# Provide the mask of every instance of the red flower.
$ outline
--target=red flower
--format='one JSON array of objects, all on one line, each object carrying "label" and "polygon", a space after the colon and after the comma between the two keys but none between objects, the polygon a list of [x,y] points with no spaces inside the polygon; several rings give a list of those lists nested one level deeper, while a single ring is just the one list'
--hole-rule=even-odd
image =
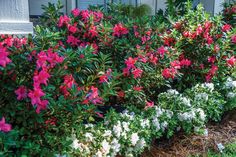
[{"label": "red flower", "polygon": [[159,56],[164,56],[164,55],[167,51],[164,46],[160,46],[162,47],[158,48],[158,53],[161,55]]},{"label": "red flower", "polygon": [[167,68],[162,71],[162,76],[167,79],[170,78],[174,79],[175,75],[177,74],[177,70],[174,68]]},{"label": "red flower", "polygon": [[191,65],[191,61],[187,59],[182,59],[180,62],[181,67],[182,66],[186,66],[187,67]]},{"label": "red flower", "polygon": [[71,45],[72,46],[78,46],[78,45],[80,41],[75,37],[71,35],[70,34],[67,38],[67,43]]},{"label": "red flower", "polygon": [[66,15],[62,16],[60,16],[58,24],[58,27],[62,27],[65,23],[67,26],[70,21],[70,18]]},{"label": "red flower", "polygon": [[118,97],[123,98],[125,97],[125,92],[124,91],[120,91],[118,92],[117,93]]},{"label": "red flower", "polygon": [[231,38],[232,43],[235,43],[236,45],[236,35],[233,35]]},{"label": "red flower", "polygon": [[125,76],[129,76],[130,72],[129,68],[127,67],[128,68],[124,68],[123,71],[123,75]]},{"label": "red flower", "polygon": [[48,100],[43,100],[41,101],[37,104],[36,113],[38,113],[38,114],[42,111],[40,110],[45,110],[46,109],[48,104]]},{"label": "red flower", "polygon": [[28,97],[31,98],[31,103],[32,105],[36,105],[40,103],[41,101],[41,97],[45,95],[45,93],[43,93],[42,89],[40,87],[36,87],[32,92],[32,90],[29,92]]},{"label": "red flower", "polygon": [[212,57],[208,57],[208,62],[210,63],[214,63],[216,61],[216,57],[214,56],[210,56]]},{"label": "red flower", "polygon": [[101,104],[102,103],[102,99],[103,98],[99,97],[98,91],[98,88],[97,88],[93,86],[90,88],[90,92],[86,95],[86,99],[88,100],[94,104]]},{"label": "red flower", "polygon": [[125,63],[128,69],[135,68],[135,64],[137,60],[137,58],[135,58],[129,57],[129,58],[125,60]]},{"label": "red flower", "polygon": [[50,74],[45,70],[43,70],[38,73],[40,74],[38,74],[33,77],[34,83],[34,85],[39,86],[41,84],[47,85],[47,82],[50,77]]},{"label": "red flower", "polygon": [[146,102],[145,110],[146,109],[154,107],[154,102]]},{"label": "red flower", "polygon": [[37,66],[37,68],[45,67],[46,66],[46,62],[48,58],[46,53],[44,51],[40,51],[42,52],[38,53],[37,58],[37,62],[36,60]]},{"label": "red flower", "polygon": [[236,62],[236,59],[233,55],[231,58],[227,59],[227,65],[230,67],[234,66]]},{"label": "red flower", "polygon": [[108,82],[108,78],[109,80],[111,78],[111,74],[112,70],[110,69],[109,69],[105,72],[107,73],[99,77],[99,83],[101,83]]},{"label": "red flower", "polygon": [[226,24],[222,26],[222,30],[223,32],[227,32],[231,29],[231,25],[227,24]]},{"label": "red flower", "polygon": [[3,116],[0,122],[0,131],[4,132],[8,132],[12,130],[11,125],[6,123],[5,120],[5,119]]},{"label": "red flower", "polygon": [[132,71],[133,76],[134,74],[134,78],[140,78],[142,74],[143,70],[139,69],[140,68],[136,68],[133,70]]},{"label": "red flower", "polygon": [[69,25],[68,28],[69,32],[73,33],[73,34],[77,32],[78,28],[77,30],[76,23],[73,27],[73,25]]},{"label": "red flower", "polygon": [[78,8],[76,8],[71,11],[71,12],[74,17],[77,17],[78,16],[80,12]]},{"label": "red flower", "polygon": [[88,33],[89,33],[89,34],[91,38],[96,37],[98,36],[97,27],[95,26],[91,26]]},{"label": "red flower", "polygon": [[115,36],[120,37],[121,36],[129,33],[128,29],[125,27],[120,23],[118,24],[116,24],[113,29],[113,36]]},{"label": "red flower", "polygon": [[203,29],[201,25],[198,25],[197,29],[196,30],[196,35],[200,35],[203,31]]},{"label": "red flower", "polygon": [[172,65],[170,66],[176,69],[180,69],[181,67],[181,63],[177,60],[174,61],[170,63]]},{"label": "red flower", "polygon": [[12,62],[8,57],[9,53],[5,50],[7,49],[3,47],[2,48],[0,44],[0,66],[5,67],[6,67],[7,64],[11,62]]},{"label": "red flower", "polygon": [[133,90],[138,91],[140,91],[144,88],[140,86],[135,86],[134,85]]},{"label": "red flower", "polygon": [[214,52],[218,52],[220,49],[219,45],[215,45],[214,48]]},{"label": "red flower", "polygon": [[21,100],[27,97],[27,88],[24,86],[20,86],[16,91],[15,89],[15,93],[17,96],[17,100]]}]

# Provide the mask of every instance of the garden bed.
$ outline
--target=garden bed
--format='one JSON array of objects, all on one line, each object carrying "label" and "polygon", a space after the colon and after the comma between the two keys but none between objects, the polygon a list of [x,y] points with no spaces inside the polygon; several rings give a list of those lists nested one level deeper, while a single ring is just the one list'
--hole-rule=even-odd
[{"label": "garden bed", "polygon": [[[195,10],[191,10],[191,4],[187,3],[182,15],[178,17],[169,14],[168,19],[165,15],[130,17],[125,15],[121,6],[111,5],[107,11],[101,12],[102,8],[95,7],[90,10],[83,10],[73,9],[71,15],[64,15],[60,14],[61,5],[44,7],[45,11],[42,17],[42,25],[35,26],[34,35],[30,35],[26,38],[7,35],[0,35],[0,89],[1,93],[0,102],[0,156],[52,156],[113,157],[120,155],[130,157],[139,155],[145,150],[150,147],[154,140],[158,141],[164,139],[168,142],[173,141],[173,147],[178,148],[179,155],[191,154],[195,151],[204,152],[198,146],[207,147],[213,145],[211,139],[221,142],[231,137],[231,133],[215,138],[219,131],[215,130],[209,122],[219,122],[224,114],[236,108],[236,30],[235,25],[226,19],[220,16],[210,17],[200,4]],[[162,152],[165,145],[161,142],[159,147],[151,148],[151,155],[158,151]],[[228,125],[222,128],[226,131],[230,127],[234,127],[234,123]],[[207,142],[201,134],[205,133],[208,128]],[[164,152],[173,155],[176,149],[170,150]],[[192,144],[185,147],[190,138]],[[234,5],[227,7],[234,11]],[[181,142],[175,142],[184,137]],[[190,152],[185,152],[188,147]],[[186,137],[185,134],[193,134]],[[148,152],[143,154],[149,156]]]}]

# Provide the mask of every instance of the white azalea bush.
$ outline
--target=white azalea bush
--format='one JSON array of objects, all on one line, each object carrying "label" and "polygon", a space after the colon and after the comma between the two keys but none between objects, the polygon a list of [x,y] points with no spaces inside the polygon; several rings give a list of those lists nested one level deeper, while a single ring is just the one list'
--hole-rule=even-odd
[{"label": "white azalea bush", "polygon": [[236,107],[236,79],[235,79],[232,77],[228,77],[226,81],[223,86],[222,90],[224,94],[224,95],[228,101],[227,102],[226,108],[229,110],[230,110]]},{"label": "white azalea bush", "polygon": [[[151,145],[152,140],[165,136],[169,137],[179,130],[182,130],[189,134],[194,131],[198,133],[203,133],[207,121],[212,120],[216,121],[220,120],[223,112],[227,110],[227,104],[225,100],[226,97],[222,96],[213,83],[206,83],[202,84],[199,84],[192,88],[182,93],[182,94],[175,90],[171,89],[163,93],[158,96],[158,101],[154,107],[150,107],[143,111],[133,106],[128,108],[121,113],[118,113],[112,110],[106,115],[102,123],[81,125],[78,130],[73,130],[71,136],[66,139],[70,144],[70,152],[65,152],[66,156],[99,157],[114,157],[118,155],[121,155],[129,157],[138,155]],[[230,78],[224,83],[224,86],[220,86],[222,90],[231,88],[228,92],[235,93],[236,86],[235,88],[232,78]]]}]

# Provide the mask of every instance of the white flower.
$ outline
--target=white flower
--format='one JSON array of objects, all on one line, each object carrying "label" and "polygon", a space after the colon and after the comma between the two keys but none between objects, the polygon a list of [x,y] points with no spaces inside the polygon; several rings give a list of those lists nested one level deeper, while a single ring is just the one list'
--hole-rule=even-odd
[{"label": "white flower", "polygon": [[201,108],[196,109],[196,112],[199,113],[200,119],[203,121],[205,121],[206,116],[204,112]]},{"label": "white flower", "polygon": [[174,89],[170,89],[166,91],[168,92],[167,93],[171,94],[172,95],[178,95],[180,93],[176,90]]},{"label": "white flower", "polygon": [[127,122],[122,122],[122,124],[124,131],[128,131],[127,132],[130,130],[129,127],[129,123]]},{"label": "white flower", "polygon": [[116,138],[114,138],[111,143],[111,150],[112,148],[113,152],[117,153],[121,150],[120,149],[121,146]]},{"label": "white flower", "polygon": [[111,147],[109,143],[105,140],[103,140],[102,143],[102,149],[104,150],[105,154],[108,154],[110,150]]},{"label": "white flower", "polygon": [[138,140],[139,140],[139,137],[137,133],[132,133],[131,138],[131,142],[134,147],[136,145]]},{"label": "white flower", "polygon": [[113,131],[115,135],[119,138],[121,134],[122,130],[122,128],[119,120],[118,123],[118,124],[113,126]]},{"label": "white flower", "polygon": [[217,146],[219,151],[222,153],[225,148],[222,143],[218,143]]},{"label": "white flower", "polygon": [[198,100],[196,101],[201,100],[208,101],[208,94],[206,93],[200,93],[195,96],[195,100]]},{"label": "white flower", "polygon": [[236,95],[236,93],[230,92],[227,94],[228,99],[229,98],[234,98]]},{"label": "white flower", "polygon": [[214,84],[212,83],[205,83],[201,86],[204,87],[208,88],[211,92],[214,90]]},{"label": "white flower", "polygon": [[149,129],[150,125],[150,121],[147,119],[141,119],[140,122],[142,128],[144,128],[148,127]]},{"label": "white flower", "polygon": [[165,120],[162,124],[161,122],[161,126],[162,130],[165,130],[168,126],[168,124]]},{"label": "white flower", "polygon": [[105,130],[104,134],[102,135],[105,137],[111,137],[112,133],[111,130]]},{"label": "white flower", "polygon": [[181,121],[190,121],[195,118],[195,112],[193,111],[188,111],[190,112],[179,113],[178,115],[178,119]]},{"label": "white flower", "polygon": [[81,148],[81,144],[80,144],[78,139],[75,138],[72,143],[71,146],[72,148],[76,149]]},{"label": "white flower", "polygon": [[203,135],[207,137],[208,135],[208,129],[204,129]]},{"label": "white flower", "polygon": [[155,107],[156,113],[156,117],[160,117],[163,113],[163,109],[162,109],[159,107]]},{"label": "white flower", "polygon": [[169,110],[167,110],[165,111],[168,118],[171,118],[173,116],[173,112]]},{"label": "white flower", "polygon": [[142,138],[143,139],[139,140],[136,146],[137,149],[140,150],[141,150],[145,147],[146,143],[144,139]]},{"label": "white flower", "polygon": [[160,124],[158,119],[156,118],[155,117],[152,121],[152,122],[156,129],[156,131],[159,131],[160,129]]},{"label": "white flower", "polygon": [[90,133],[85,133],[86,140],[91,142],[92,140],[93,142],[93,135]]},{"label": "white flower", "polygon": [[93,128],[95,126],[92,124],[85,124],[85,128]]},{"label": "white flower", "polygon": [[189,99],[185,97],[182,97],[180,98],[184,105],[189,106],[187,107],[191,107],[190,99]]},{"label": "white flower", "polygon": [[94,157],[103,157],[103,155],[101,151],[98,151],[95,155]]}]

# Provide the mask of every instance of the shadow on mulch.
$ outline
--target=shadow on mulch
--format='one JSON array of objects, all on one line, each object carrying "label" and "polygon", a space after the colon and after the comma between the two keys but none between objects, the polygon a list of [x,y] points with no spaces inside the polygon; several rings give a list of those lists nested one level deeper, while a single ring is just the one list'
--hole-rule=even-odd
[{"label": "shadow on mulch", "polygon": [[152,146],[150,150],[146,150],[141,156],[142,157],[187,157],[193,155],[207,156],[207,151],[210,149],[217,151],[218,151],[217,144],[220,143],[225,144],[230,143],[236,140],[236,110],[230,112],[224,116],[223,120],[219,123],[211,123],[207,125],[208,135],[209,136],[191,134],[193,135],[188,135],[181,133],[176,134],[175,136],[169,139],[161,139],[154,141]]}]

